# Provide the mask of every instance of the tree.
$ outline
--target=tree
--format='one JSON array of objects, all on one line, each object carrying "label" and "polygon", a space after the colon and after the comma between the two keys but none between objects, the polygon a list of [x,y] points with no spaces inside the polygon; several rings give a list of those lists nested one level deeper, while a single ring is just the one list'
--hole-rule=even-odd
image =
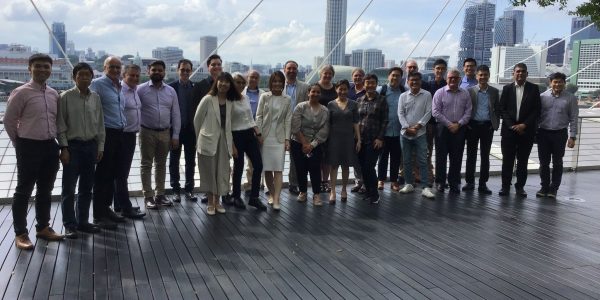
[{"label": "tree", "polygon": [[577,92],[578,88],[578,86],[574,84],[570,83],[568,83],[565,88],[569,93],[574,94]]},{"label": "tree", "polygon": [[[600,26],[600,0],[590,0],[577,6],[574,11],[570,11],[569,14],[584,17],[589,16],[594,23],[598,26]],[[561,10],[565,8],[567,4],[568,0],[510,0],[513,6],[525,6],[532,2],[537,3],[541,7],[555,6],[558,5]]]}]

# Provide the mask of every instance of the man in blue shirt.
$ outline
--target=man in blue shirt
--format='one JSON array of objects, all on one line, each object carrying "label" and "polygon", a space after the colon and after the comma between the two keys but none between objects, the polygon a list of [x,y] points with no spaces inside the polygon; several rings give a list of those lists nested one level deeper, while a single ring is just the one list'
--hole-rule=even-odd
[{"label": "man in blue shirt", "polygon": [[464,89],[467,89],[476,85],[477,85],[477,80],[475,76],[475,74],[477,66],[476,60],[472,58],[468,58],[464,60],[463,65],[463,69],[464,75],[460,83],[460,87]]}]

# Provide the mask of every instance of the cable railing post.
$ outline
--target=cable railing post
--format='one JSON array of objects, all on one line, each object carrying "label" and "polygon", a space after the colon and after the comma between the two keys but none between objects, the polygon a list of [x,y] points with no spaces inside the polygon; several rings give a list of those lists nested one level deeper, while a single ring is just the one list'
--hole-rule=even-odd
[{"label": "cable railing post", "polygon": [[576,172],[578,167],[578,163],[579,157],[582,134],[582,128],[583,118],[579,116],[577,127],[578,125],[579,140],[576,141],[576,147],[574,152],[573,150],[572,164],[571,168],[573,172]]}]

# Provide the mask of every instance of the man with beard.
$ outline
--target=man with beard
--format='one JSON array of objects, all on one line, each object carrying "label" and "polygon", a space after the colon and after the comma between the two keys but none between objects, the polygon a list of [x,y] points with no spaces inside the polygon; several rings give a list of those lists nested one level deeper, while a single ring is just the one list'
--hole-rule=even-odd
[{"label": "man with beard", "polygon": [[[173,88],[163,82],[166,67],[164,61],[158,60],[151,63],[148,67],[149,81],[139,86],[137,91],[141,102],[141,128],[139,137],[141,156],[141,167],[140,172],[145,204],[147,209],[156,209],[160,206],[171,206],[172,202],[166,199],[165,191],[166,162],[169,149],[177,149],[179,145],[179,136],[181,119],[177,93]],[[152,189],[151,179],[153,161],[156,165],[155,170],[155,182],[156,190]]]}]

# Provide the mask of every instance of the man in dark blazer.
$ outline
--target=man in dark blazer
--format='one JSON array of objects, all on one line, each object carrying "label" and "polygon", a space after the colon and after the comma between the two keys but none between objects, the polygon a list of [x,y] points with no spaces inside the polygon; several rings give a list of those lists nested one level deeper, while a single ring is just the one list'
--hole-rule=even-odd
[{"label": "man in dark blazer", "polygon": [[194,83],[190,80],[190,76],[193,70],[193,65],[191,61],[187,59],[181,59],[178,63],[177,72],[179,79],[169,84],[177,93],[181,115],[181,127],[179,139],[182,146],[175,149],[170,150],[169,170],[170,176],[170,183],[173,193],[173,201],[177,202],[181,202],[181,190],[179,169],[181,153],[182,148],[184,148],[185,166],[185,177],[184,194],[187,201],[197,201],[197,197],[193,196],[195,167],[196,139],[193,123],[194,116],[200,100],[194,96]]},{"label": "man in dark blazer", "polygon": [[502,187],[498,195],[505,196],[509,194],[515,157],[517,159],[516,174],[517,180],[515,184],[516,194],[521,197],[527,197],[524,187],[527,179],[527,168],[528,160],[533,144],[541,105],[540,94],[538,86],[526,81],[527,75],[527,66],[523,63],[518,63],[513,69],[513,75],[515,82],[504,86],[500,101],[500,109],[502,118],[501,139],[501,146],[503,158],[502,165]]},{"label": "man in dark blazer", "polygon": [[499,106],[499,90],[488,85],[490,74],[488,65],[481,65],[477,68],[476,77],[478,84],[468,89],[469,91],[472,103],[472,114],[466,132],[467,151],[466,170],[465,176],[466,184],[462,189],[464,191],[474,190],[475,186],[475,171],[476,167],[478,144],[480,152],[480,171],[478,191],[483,194],[492,194],[486,184],[489,178],[489,171],[490,165],[489,158],[493,137],[494,131],[499,128],[500,119]]}]

